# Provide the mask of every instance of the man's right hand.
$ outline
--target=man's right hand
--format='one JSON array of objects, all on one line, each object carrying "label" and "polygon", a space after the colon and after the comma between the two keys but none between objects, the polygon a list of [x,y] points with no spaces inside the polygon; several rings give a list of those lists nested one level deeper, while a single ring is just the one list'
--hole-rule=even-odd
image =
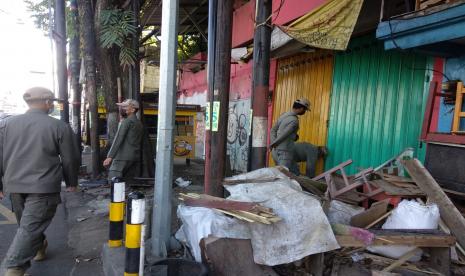
[{"label": "man's right hand", "polygon": [[0,200],[3,200],[4,196],[4,194],[1,190],[0,192]]},{"label": "man's right hand", "polygon": [[107,167],[111,165],[112,160],[113,159],[109,157],[105,159],[103,163],[103,166]]}]

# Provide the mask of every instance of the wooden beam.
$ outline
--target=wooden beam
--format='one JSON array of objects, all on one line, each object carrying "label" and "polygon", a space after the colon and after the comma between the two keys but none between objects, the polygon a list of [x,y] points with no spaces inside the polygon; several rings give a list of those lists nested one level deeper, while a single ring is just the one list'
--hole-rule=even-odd
[{"label": "wooden beam", "polygon": [[441,143],[458,144],[465,144],[465,135],[457,135],[438,133],[428,133],[426,140],[428,142],[437,142]]},{"label": "wooden beam", "polygon": [[422,129],[420,139],[425,140],[429,131],[432,119],[435,101],[435,94],[437,87],[438,83],[435,81],[431,81],[429,89],[429,93],[425,110],[423,123],[422,125]]},{"label": "wooden beam", "polygon": [[[454,236],[448,235],[435,235],[431,234],[427,235],[421,234],[415,235],[376,235],[373,242],[370,246],[402,245],[410,246],[423,247],[449,247],[455,244],[456,240]],[[365,247],[366,245],[361,241],[357,239],[350,235],[336,235],[336,239],[338,243],[341,247]]]},{"label": "wooden beam", "polygon": [[411,160],[405,160],[401,161],[404,166],[412,178],[420,188],[428,197],[430,201],[437,204],[439,208],[441,217],[462,246],[465,245],[465,219],[439,185],[423,165],[416,159]]}]

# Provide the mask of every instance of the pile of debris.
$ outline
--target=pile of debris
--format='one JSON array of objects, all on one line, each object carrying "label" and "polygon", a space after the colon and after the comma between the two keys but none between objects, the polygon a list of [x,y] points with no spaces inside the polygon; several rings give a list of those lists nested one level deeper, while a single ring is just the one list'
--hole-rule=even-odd
[{"label": "pile of debris", "polygon": [[283,167],[266,168],[226,179],[223,184],[230,195],[227,199],[197,194],[180,194],[180,198],[185,204],[178,207],[178,216],[183,223],[175,237],[190,248],[194,259],[208,264],[214,275],[441,275],[462,274],[465,261],[465,219],[442,189],[418,160],[411,158],[413,152],[409,149],[376,168],[365,169],[354,175],[347,175],[344,168],[353,162],[347,161],[312,179],[293,175]]}]

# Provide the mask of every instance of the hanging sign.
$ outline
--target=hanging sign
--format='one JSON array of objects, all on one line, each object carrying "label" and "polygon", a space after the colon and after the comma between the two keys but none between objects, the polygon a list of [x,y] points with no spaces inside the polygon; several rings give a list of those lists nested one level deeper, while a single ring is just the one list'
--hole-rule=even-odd
[{"label": "hanging sign", "polygon": [[213,104],[213,109],[212,116],[211,121],[212,119],[212,131],[217,132],[218,130],[220,111],[220,103],[219,101],[215,101]]}]

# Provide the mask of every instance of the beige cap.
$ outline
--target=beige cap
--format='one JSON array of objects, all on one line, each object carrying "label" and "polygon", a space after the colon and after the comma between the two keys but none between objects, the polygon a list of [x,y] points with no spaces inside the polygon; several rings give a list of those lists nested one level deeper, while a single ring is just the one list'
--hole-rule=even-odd
[{"label": "beige cap", "polygon": [[121,103],[117,103],[118,106],[126,107],[131,106],[134,108],[139,109],[139,105],[138,101],[131,99],[127,99]]},{"label": "beige cap", "polygon": [[305,98],[302,98],[298,99],[294,102],[297,103],[303,106],[308,110],[310,110],[311,105],[309,100]]},{"label": "beige cap", "polygon": [[41,100],[59,100],[57,99],[56,99],[54,93],[48,89],[43,87],[33,87],[26,90],[26,91],[23,95],[23,99],[27,102]]}]

